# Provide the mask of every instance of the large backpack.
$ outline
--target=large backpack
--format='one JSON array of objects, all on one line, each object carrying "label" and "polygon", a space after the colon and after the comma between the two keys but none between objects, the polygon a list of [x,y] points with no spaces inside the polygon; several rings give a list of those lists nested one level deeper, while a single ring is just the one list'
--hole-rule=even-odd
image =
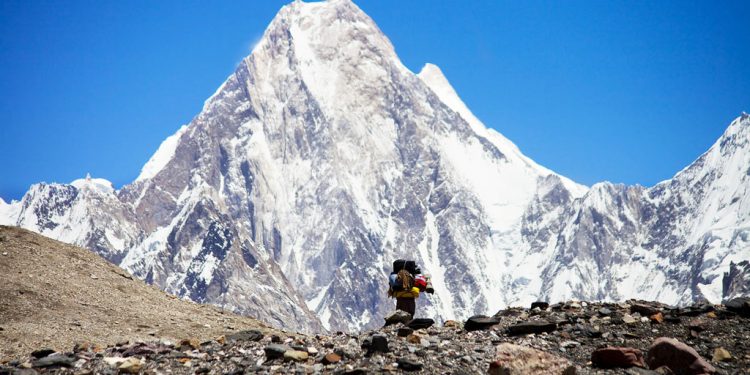
[{"label": "large backpack", "polygon": [[392,272],[397,273],[402,270],[406,270],[413,275],[421,274],[421,270],[417,266],[415,261],[410,260],[399,259],[393,262],[393,268]]},{"label": "large backpack", "polygon": [[411,290],[415,285],[415,276],[422,271],[416,266],[416,262],[402,259],[399,259],[393,262],[393,270],[389,277],[390,292],[395,292],[407,290]]}]

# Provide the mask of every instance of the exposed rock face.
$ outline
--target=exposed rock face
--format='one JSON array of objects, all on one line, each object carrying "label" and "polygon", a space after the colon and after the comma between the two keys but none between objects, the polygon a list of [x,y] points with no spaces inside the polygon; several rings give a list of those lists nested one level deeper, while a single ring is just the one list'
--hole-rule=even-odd
[{"label": "exposed rock face", "polygon": [[403,66],[389,41],[367,15],[347,0],[314,3],[295,2],[281,9],[254,50],[206,103],[200,114],[163,143],[136,181],[118,191],[70,185],[36,185],[19,203],[0,203],[0,223],[22,226],[61,240],[86,246],[160,288],[191,300],[211,303],[296,330],[355,330],[379,326],[392,305],[383,292],[393,258],[413,257],[431,274],[436,294],[419,300],[419,311],[434,318],[463,318],[508,306],[540,300],[645,298],[681,305],[699,299],[722,300],[722,274],[749,257],[750,187],[750,119],[746,114],[734,121],[718,142],[704,155],[673,178],[650,189],[602,183],[588,189],[533,163],[512,143],[474,117],[436,66],[429,64],[417,75]]}]

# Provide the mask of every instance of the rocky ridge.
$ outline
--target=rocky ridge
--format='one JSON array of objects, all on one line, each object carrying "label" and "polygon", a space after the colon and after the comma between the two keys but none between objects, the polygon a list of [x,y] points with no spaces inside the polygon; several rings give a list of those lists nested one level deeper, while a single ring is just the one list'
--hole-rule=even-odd
[{"label": "rocky ridge", "polygon": [[281,373],[312,374],[322,373],[343,374],[395,373],[410,372],[433,374],[633,374],[738,374],[750,372],[750,299],[736,299],[726,306],[703,304],[676,309],[656,302],[632,301],[614,304],[573,301],[557,304],[535,303],[532,308],[513,308],[502,310],[493,316],[475,316],[464,322],[448,321],[439,326],[419,319],[395,322],[378,329],[358,334],[310,335],[283,333],[268,333],[252,330],[230,333],[204,341],[189,337],[178,340],[162,340],[123,342],[103,347],[86,341],[59,353],[41,348],[30,355],[0,364],[0,374],[66,373],[77,374],[153,373],[200,374],[277,374]]}]

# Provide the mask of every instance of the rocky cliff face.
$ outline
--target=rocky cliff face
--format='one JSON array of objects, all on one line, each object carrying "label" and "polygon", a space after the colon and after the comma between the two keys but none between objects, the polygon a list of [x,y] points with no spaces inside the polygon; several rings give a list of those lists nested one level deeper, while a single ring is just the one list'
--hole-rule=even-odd
[{"label": "rocky cliff face", "polygon": [[433,278],[436,294],[417,302],[426,315],[457,319],[535,300],[646,298],[677,304],[699,299],[722,300],[722,276],[731,263],[750,259],[747,237],[750,198],[747,192],[749,159],[750,120],[746,114],[735,121],[712,149],[674,178],[649,189],[602,183],[588,189],[536,164],[508,140],[473,117],[437,67],[428,63],[418,75],[403,66],[389,41],[368,16],[349,1],[297,2],[283,7],[253,51],[208,101],[197,117],[164,142],[136,181],[118,191],[87,189],[74,185],[37,185],[19,203],[0,203],[0,223],[19,225],[65,241],[87,246],[147,281],[185,298],[211,303],[256,316],[280,326],[302,330],[355,330],[378,326],[392,304],[385,295],[385,281],[393,258],[414,257]]}]

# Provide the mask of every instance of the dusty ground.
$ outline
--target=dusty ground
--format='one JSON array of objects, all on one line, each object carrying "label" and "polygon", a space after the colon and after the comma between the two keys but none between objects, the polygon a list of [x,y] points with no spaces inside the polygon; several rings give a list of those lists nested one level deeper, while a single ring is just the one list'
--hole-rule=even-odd
[{"label": "dusty ground", "polygon": [[121,269],[88,250],[65,244],[19,228],[0,226],[0,361],[25,355],[40,348],[51,348],[59,351],[70,350],[78,342],[89,342],[104,346],[128,340],[134,341],[158,338],[177,340],[188,338],[203,340],[214,339],[226,333],[249,329],[258,329],[270,333],[270,328],[257,320],[228,313],[213,307],[180,300],[140,281]]}]

